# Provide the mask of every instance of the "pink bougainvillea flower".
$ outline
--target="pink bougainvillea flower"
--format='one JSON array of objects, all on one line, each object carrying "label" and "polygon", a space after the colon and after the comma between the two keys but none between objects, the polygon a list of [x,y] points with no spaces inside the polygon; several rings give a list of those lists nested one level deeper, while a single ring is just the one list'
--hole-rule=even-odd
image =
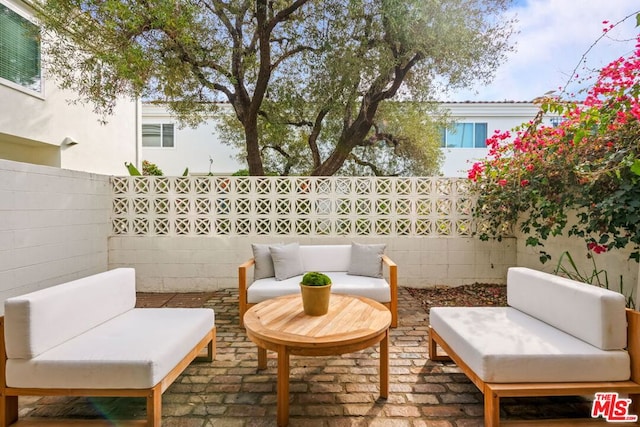
[{"label": "pink bougainvillea flower", "polygon": [[603,245],[598,244],[594,242],[589,242],[587,246],[588,250],[589,250],[597,254],[599,254],[603,253],[607,251],[607,247]]},{"label": "pink bougainvillea flower", "polygon": [[476,162],[468,172],[468,178],[475,182],[481,176],[483,171],[485,167],[483,163],[480,162]]},{"label": "pink bougainvillea flower", "polygon": [[[474,186],[478,195],[478,216],[489,225],[481,238],[500,237],[504,234],[504,224],[514,224],[519,221],[529,229],[537,245],[547,238],[550,224],[555,232],[561,232],[568,227],[566,217],[557,218],[557,214],[573,210],[585,210],[585,220],[572,226],[576,236],[586,236],[587,249],[593,254],[601,254],[611,249],[634,245],[633,258],[640,262],[640,225],[635,216],[629,221],[620,221],[631,211],[623,204],[615,204],[616,199],[631,200],[637,190],[637,175],[629,173],[628,158],[634,161],[633,172],[637,170],[636,159],[640,158],[640,148],[637,144],[640,126],[640,35],[633,54],[616,59],[601,69],[594,84],[587,91],[583,101],[572,101],[549,97],[543,102],[535,119],[514,128],[511,133],[496,130],[487,141],[488,154],[485,160],[475,164],[468,174],[473,181],[480,184]],[[610,202],[597,205],[594,201],[594,193],[599,199],[606,198]],[[549,127],[548,115],[557,116],[559,120]],[[561,86],[562,98],[571,99],[576,95],[565,93]],[[603,25],[607,31],[615,26],[606,20]],[[615,240],[609,236],[615,227]],[[574,73],[572,79],[585,78]],[[515,190],[522,197],[514,197]]]}]

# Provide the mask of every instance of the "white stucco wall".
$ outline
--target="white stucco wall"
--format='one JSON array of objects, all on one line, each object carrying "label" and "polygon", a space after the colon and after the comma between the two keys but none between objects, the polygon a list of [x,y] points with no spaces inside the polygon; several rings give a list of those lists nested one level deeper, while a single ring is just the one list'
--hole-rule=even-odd
[{"label": "white stucco wall", "polygon": [[[7,153],[4,158],[61,167],[67,169],[114,175],[125,173],[124,161],[137,162],[137,141],[136,102],[124,101],[117,106],[113,116],[108,117],[108,123],[104,125],[99,123],[99,117],[91,111],[91,107],[69,105],[66,101],[72,94],[59,90],[52,84],[47,84],[45,98],[41,99],[4,85],[0,82],[0,125],[0,142]],[[65,137],[70,137],[77,141],[78,145],[68,146],[61,146]],[[41,152],[51,153],[57,152],[57,164],[53,163],[51,155],[43,159]],[[9,153],[25,150],[32,151],[12,158]]]},{"label": "white stucco wall", "polygon": [[[60,90],[51,77],[46,74],[46,56],[43,52],[43,92],[39,94],[22,89],[17,85],[0,79],[0,158],[12,160],[104,174],[125,174],[124,161],[137,162],[138,126],[138,102],[128,99],[120,99],[112,116],[107,117],[108,124],[103,125],[98,121],[102,118],[94,113],[91,105],[71,105],[68,101],[76,98],[75,93]],[[11,0],[0,0],[6,6],[29,17],[30,12],[24,3]],[[68,147],[61,146],[66,136],[76,140],[79,144]]]},{"label": "white stucco wall", "polygon": [[105,176],[36,165],[0,160],[0,311],[4,311],[2,301],[11,296],[22,294],[106,270],[108,265],[108,249],[107,243],[110,227],[111,194],[109,188],[109,178]]},{"label": "white stucco wall", "polygon": [[[142,160],[146,160],[157,165],[166,176],[180,176],[187,166],[191,175],[206,175],[210,171],[216,175],[229,175],[241,169],[246,169],[247,165],[237,161],[235,157],[237,150],[228,145],[222,143],[217,129],[218,125],[217,118],[221,114],[233,114],[229,106],[222,106],[220,112],[196,128],[186,127],[180,127],[177,121],[164,106],[156,104],[142,104],[142,123],[156,124],[161,123],[174,123],[175,141],[174,147],[168,148],[142,147]],[[210,165],[210,158],[214,160]]]}]

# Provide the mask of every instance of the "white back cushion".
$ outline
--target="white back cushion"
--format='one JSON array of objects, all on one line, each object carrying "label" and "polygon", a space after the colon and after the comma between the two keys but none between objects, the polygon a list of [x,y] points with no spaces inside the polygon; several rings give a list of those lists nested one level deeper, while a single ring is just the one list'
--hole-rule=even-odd
[{"label": "white back cushion", "polygon": [[626,347],[626,323],[625,300],[623,294],[543,272],[521,267],[509,268],[507,282],[507,297],[509,305],[567,333],[603,350],[621,349]]},{"label": "white back cushion", "polygon": [[349,269],[351,254],[351,244],[347,245],[300,245],[300,252],[303,262],[304,272],[313,271],[346,271]]},{"label": "white back cushion", "polygon": [[5,344],[8,358],[29,359],[135,307],[136,298],[135,289],[135,270],[131,268],[119,268],[5,300]]}]

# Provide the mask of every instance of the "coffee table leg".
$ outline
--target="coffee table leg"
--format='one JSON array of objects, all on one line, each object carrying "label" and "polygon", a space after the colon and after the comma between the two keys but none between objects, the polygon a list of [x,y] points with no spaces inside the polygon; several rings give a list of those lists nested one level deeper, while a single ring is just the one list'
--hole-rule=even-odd
[{"label": "coffee table leg", "polygon": [[289,415],[289,374],[290,370],[289,363],[289,350],[284,346],[278,347],[277,356],[278,365],[277,370],[277,423],[278,427],[284,427],[288,425]]},{"label": "coffee table leg", "polygon": [[388,396],[389,374],[389,332],[388,328],[385,332],[385,335],[383,339],[380,343],[380,397],[386,399]]},{"label": "coffee table leg", "polygon": [[266,369],[267,367],[267,360],[266,349],[264,348],[258,347],[258,369]]}]

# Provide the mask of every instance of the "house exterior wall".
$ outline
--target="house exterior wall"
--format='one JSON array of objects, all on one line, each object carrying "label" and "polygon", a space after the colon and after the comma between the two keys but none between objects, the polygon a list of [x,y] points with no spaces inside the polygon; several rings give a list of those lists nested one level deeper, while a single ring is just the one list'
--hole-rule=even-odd
[{"label": "house exterior wall", "polygon": [[[466,122],[487,123],[487,137],[491,137],[496,130],[503,131],[510,130],[516,126],[529,121],[535,117],[539,110],[537,105],[527,102],[462,102],[458,103],[441,103],[441,108],[449,112],[453,121],[460,122]],[[442,148],[444,159],[441,169],[442,175],[448,177],[467,177],[467,172],[475,161],[486,157],[489,150],[485,148]]]},{"label": "house exterior wall", "polygon": [[[160,104],[142,104],[142,123],[176,123],[175,134],[175,148],[142,148],[142,160],[147,160],[155,164],[168,176],[180,176],[187,166],[192,174],[200,175],[207,174],[210,166],[209,159],[213,159],[211,171],[214,175],[228,175],[248,166],[234,159],[237,150],[221,142],[217,127],[217,120],[215,116],[194,128],[179,128],[175,119],[167,109]],[[516,126],[533,119],[540,108],[536,104],[525,102],[508,102],[466,102],[442,103],[441,108],[449,112],[451,120],[458,122],[480,122],[487,123],[487,136],[491,136],[496,130],[509,130]],[[473,162],[486,156],[489,150],[485,148],[442,148],[444,160],[440,173],[444,177],[465,177]],[[219,114],[232,114],[230,107],[222,104]]]},{"label": "house exterior wall", "polygon": [[[157,165],[166,176],[181,176],[187,166],[191,175],[205,175],[210,172],[215,175],[230,175],[241,169],[246,169],[247,165],[235,160],[236,149],[222,142],[218,130],[218,117],[222,114],[232,114],[231,107],[222,105],[220,112],[195,128],[185,127],[180,127],[176,119],[165,106],[157,104],[142,104],[142,123],[157,124],[174,123],[175,141],[173,148],[142,147],[142,160],[146,160]],[[209,163],[211,158],[214,163]]]},{"label": "house exterior wall", "polygon": [[[100,124],[101,116],[94,114],[90,105],[70,105],[68,101],[77,98],[73,92],[60,90],[52,79],[46,75],[46,54],[43,52],[43,92],[38,94],[0,78],[0,141],[0,158],[9,160],[105,174],[125,174],[124,161],[138,162],[138,102],[127,99],[120,99],[112,116],[107,117],[107,124]],[[31,16],[31,11],[23,2],[12,0],[0,0],[4,5],[26,17]],[[67,137],[74,139],[79,144],[65,147],[62,142]]]},{"label": "house exterior wall", "polygon": [[[111,207],[111,197],[108,176],[99,175],[44,166],[0,160],[0,302],[9,297],[26,293],[106,270],[108,266],[108,239],[110,227],[109,218]],[[1,312],[4,304],[0,304]]]}]

